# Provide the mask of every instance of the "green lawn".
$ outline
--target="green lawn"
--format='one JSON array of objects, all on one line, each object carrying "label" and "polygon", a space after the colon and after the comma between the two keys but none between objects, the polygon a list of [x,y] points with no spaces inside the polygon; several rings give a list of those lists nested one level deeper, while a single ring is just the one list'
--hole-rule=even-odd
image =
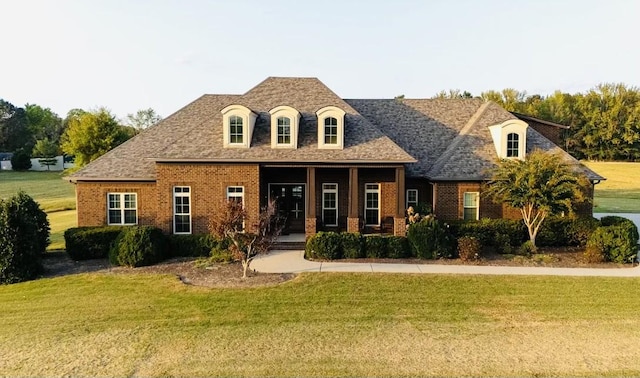
[{"label": "green lawn", "polygon": [[612,162],[582,162],[602,176],[606,177],[607,180],[603,181],[595,186],[594,212],[603,212],[640,213],[640,163]]},{"label": "green lawn", "polygon": [[238,289],[206,289],[184,285],[173,275],[94,273],[28,282],[0,287],[0,351],[0,376],[345,376],[572,375],[640,375],[640,289],[640,279],[364,274],[305,274],[290,282],[270,288]]},{"label": "green lawn", "polygon": [[48,249],[64,249],[64,244],[63,233],[68,228],[76,226],[76,212],[75,189],[73,184],[63,180],[60,172],[34,172],[30,171],[24,172],[4,171],[0,171],[0,198],[8,198],[16,194],[19,190],[23,190],[37,201],[45,212],[47,212],[51,228],[51,244]]}]

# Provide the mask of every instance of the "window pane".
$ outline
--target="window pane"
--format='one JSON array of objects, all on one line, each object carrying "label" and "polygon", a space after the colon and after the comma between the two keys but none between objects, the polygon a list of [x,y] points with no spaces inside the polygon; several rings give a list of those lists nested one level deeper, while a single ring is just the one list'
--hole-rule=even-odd
[{"label": "window pane", "polygon": [[109,194],[109,209],[119,209],[120,207],[120,196],[116,194]]},{"label": "window pane", "polygon": [[477,209],[475,208],[464,208],[463,215],[463,219],[466,220],[477,220]]},{"label": "window pane", "polygon": [[178,233],[190,233],[190,216],[188,215],[175,215],[174,219],[175,223],[175,232]]},{"label": "window pane", "polygon": [[136,224],[136,210],[124,210],[124,224]]},{"label": "window pane", "polygon": [[108,221],[109,224],[121,224],[121,214],[120,210],[109,210],[108,215],[109,218]]},{"label": "window pane", "polygon": [[471,192],[467,192],[465,193],[464,194],[464,207],[477,207],[478,194],[476,193]]},{"label": "window pane", "polygon": [[125,194],[124,197],[124,207],[127,209],[135,209],[136,207],[136,195],[134,194]]},{"label": "window pane", "polygon": [[374,224],[378,224],[378,210],[376,209],[367,209],[365,212],[365,223],[370,225]]},{"label": "window pane", "polygon": [[324,204],[323,204],[325,208],[336,208],[336,193],[332,192],[328,192],[324,193]]},{"label": "window pane", "polygon": [[324,225],[336,225],[337,223],[337,210],[333,209],[325,209],[323,212]]}]

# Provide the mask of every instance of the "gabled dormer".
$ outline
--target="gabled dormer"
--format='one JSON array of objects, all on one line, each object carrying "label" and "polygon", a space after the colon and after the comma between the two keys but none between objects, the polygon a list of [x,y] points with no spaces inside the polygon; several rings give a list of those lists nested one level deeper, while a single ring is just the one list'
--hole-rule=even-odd
[{"label": "gabled dormer", "polygon": [[318,149],[343,149],[344,145],[345,123],[345,111],[335,106],[327,106],[320,109],[316,112],[318,123]]},{"label": "gabled dormer", "polygon": [[300,118],[300,113],[294,108],[287,106],[279,106],[270,110],[269,112],[271,116],[271,144],[272,148],[286,148],[297,149]]},{"label": "gabled dormer", "polygon": [[226,148],[249,148],[250,146],[257,116],[258,115],[246,107],[241,105],[230,105],[221,110],[223,118],[223,146]]},{"label": "gabled dormer", "polygon": [[489,128],[498,157],[502,159],[506,158],[513,159],[524,159],[526,152],[526,139],[528,124],[520,120],[512,119],[497,125],[490,126]]}]

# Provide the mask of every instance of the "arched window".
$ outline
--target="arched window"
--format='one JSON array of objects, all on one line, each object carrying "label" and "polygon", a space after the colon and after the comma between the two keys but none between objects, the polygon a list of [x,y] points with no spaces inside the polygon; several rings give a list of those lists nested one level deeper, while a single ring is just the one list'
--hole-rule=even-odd
[{"label": "arched window", "polygon": [[328,117],[324,119],[324,144],[329,145],[338,145],[338,122],[336,118],[332,117]]},{"label": "arched window", "polygon": [[291,144],[291,122],[290,118],[286,117],[277,117],[277,144],[284,144],[288,145]]},{"label": "arched window", "polygon": [[229,144],[240,144],[244,143],[243,138],[243,119],[238,116],[233,115],[229,117]]},{"label": "arched window", "polygon": [[508,158],[511,157],[519,157],[519,135],[515,133],[509,133],[507,136],[507,144],[506,155]]}]

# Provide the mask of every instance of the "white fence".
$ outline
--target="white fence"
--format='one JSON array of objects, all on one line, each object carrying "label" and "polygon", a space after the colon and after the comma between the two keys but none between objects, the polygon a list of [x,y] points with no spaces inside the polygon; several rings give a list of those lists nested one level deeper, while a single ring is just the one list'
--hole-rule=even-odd
[{"label": "white fence", "polygon": [[[64,159],[63,156],[56,156],[56,165],[51,165],[48,167],[40,163],[38,158],[32,158],[31,161],[32,165],[30,169],[32,171],[48,171],[46,170],[55,171],[62,171],[65,169],[74,167],[74,163],[64,163]],[[12,166],[10,161],[0,161],[0,170],[12,170]]]}]

